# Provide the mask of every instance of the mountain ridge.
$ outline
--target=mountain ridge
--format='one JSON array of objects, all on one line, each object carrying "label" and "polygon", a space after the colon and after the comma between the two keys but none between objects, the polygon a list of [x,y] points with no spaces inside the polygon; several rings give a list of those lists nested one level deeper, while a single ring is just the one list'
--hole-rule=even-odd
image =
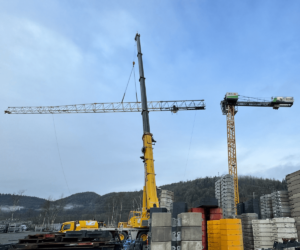
[{"label": "mountain ridge", "polygon": [[[140,209],[142,205],[142,190],[137,191],[125,192],[114,192],[101,195],[91,191],[77,193],[51,202],[55,204],[62,204],[65,208],[56,218],[57,221],[62,221],[84,219],[95,219],[107,221],[126,221],[130,210]],[[175,201],[182,201],[187,202],[189,207],[196,206],[201,199],[209,197],[214,197],[214,193],[215,183],[220,177],[215,176],[211,177],[198,178],[194,180],[184,181],[163,185],[159,188],[169,190],[174,192]],[[249,176],[239,176],[239,187],[240,201],[242,202],[252,197],[256,197],[276,191],[287,189],[285,180],[280,181],[273,179],[261,178]],[[24,219],[26,218],[35,221],[38,216],[42,216],[44,207],[47,201],[47,199],[24,195],[20,198],[19,205],[24,208],[15,212],[15,216]],[[0,206],[13,206],[12,194],[0,194]],[[0,219],[8,218],[9,212],[0,212]]]}]

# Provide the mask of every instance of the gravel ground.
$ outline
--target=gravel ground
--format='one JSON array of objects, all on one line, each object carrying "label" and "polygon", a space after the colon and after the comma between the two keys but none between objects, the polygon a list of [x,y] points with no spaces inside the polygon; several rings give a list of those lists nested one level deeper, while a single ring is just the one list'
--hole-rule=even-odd
[{"label": "gravel ground", "polygon": [[46,233],[47,232],[42,232],[26,231],[28,232],[12,233],[0,233],[0,244],[4,244],[17,243],[19,239],[24,239],[25,236],[30,235],[38,234],[42,233]]}]

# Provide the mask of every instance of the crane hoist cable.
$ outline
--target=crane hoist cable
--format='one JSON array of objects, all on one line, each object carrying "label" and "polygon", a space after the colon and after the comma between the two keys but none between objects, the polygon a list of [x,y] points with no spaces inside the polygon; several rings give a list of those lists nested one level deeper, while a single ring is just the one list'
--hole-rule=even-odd
[{"label": "crane hoist cable", "polygon": [[133,70],[134,72],[134,78],[135,86],[136,98],[136,102],[138,102],[138,98],[137,91],[136,83],[135,70]]},{"label": "crane hoist cable", "polygon": [[71,194],[67,180],[63,166],[62,162],[61,157],[59,146],[57,136],[55,123],[54,119],[54,115],[52,114],[53,123],[55,135],[57,148],[59,157],[60,163],[62,170],[64,178],[65,179],[66,185],[70,194]]},{"label": "crane hoist cable", "polygon": [[[133,62],[135,58],[135,57],[137,54],[137,43],[135,40],[133,51]],[[135,88],[136,98],[136,102],[138,102],[138,98],[137,91],[136,83],[135,68],[134,70],[134,78]]]},{"label": "crane hoist cable", "polygon": [[125,97],[128,86],[131,78],[132,72],[134,71],[134,67],[135,63],[133,60],[133,66],[128,80],[125,90],[121,103],[123,103],[123,101]]},{"label": "crane hoist cable", "polygon": [[[133,51],[133,66],[128,80],[125,90],[121,103],[123,103],[126,93],[131,77],[133,71],[134,73],[134,77],[136,97],[136,102],[138,102],[137,92],[136,85],[135,71],[134,68],[135,63],[134,59],[135,55],[134,55],[135,53],[135,49]],[[134,48],[136,47],[136,43],[134,47]]]}]

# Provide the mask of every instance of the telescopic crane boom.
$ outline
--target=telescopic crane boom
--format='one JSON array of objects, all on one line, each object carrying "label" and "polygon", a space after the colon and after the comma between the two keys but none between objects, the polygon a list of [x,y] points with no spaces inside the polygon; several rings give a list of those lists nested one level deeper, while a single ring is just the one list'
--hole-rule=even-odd
[{"label": "telescopic crane boom", "polygon": [[238,93],[226,93],[224,100],[221,101],[221,106],[222,114],[226,115],[227,127],[227,134],[228,156],[228,165],[229,173],[234,177],[235,210],[236,212],[236,206],[239,202],[238,178],[237,171],[236,145],[235,128],[235,121],[234,117],[238,110],[237,108],[238,106],[251,107],[271,107],[276,110],[282,107],[291,107],[294,102],[294,97],[279,97],[271,98],[271,101],[264,100],[256,98],[247,97],[238,95]]},{"label": "telescopic crane boom", "polygon": [[94,103],[88,104],[53,106],[20,107],[9,107],[5,112],[5,114],[62,114],[85,113],[102,113],[125,112],[141,112],[143,123],[143,145],[142,150],[143,154],[142,159],[144,163],[144,172],[145,170],[143,193],[143,205],[142,212],[136,211],[131,212],[128,223],[123,223],[126,227],[143,228],[147,228],[148,226],[149,212],[150,208],[159,207],[158,197],[157,196],[155,175],[152,143],[155,142],[150,131],[149,114],[150,111],[170,111],[174,113],[178,111],[199,110],[205,110],[205,105],[204,100],[191,100],[169,101],[147,101],[147,98],[142,56],[140,40],[140,35],[136,34],[135,38],[137,45],[140,78],[141,102]]}]

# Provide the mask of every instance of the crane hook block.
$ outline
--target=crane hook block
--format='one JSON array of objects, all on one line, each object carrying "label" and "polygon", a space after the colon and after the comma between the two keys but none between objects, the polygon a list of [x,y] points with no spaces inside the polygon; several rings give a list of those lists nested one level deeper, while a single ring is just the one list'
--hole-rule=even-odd
[{"label": "crane hook block", "polygon": [[133,61],[133,67],[135,65],[135,61]]}]

